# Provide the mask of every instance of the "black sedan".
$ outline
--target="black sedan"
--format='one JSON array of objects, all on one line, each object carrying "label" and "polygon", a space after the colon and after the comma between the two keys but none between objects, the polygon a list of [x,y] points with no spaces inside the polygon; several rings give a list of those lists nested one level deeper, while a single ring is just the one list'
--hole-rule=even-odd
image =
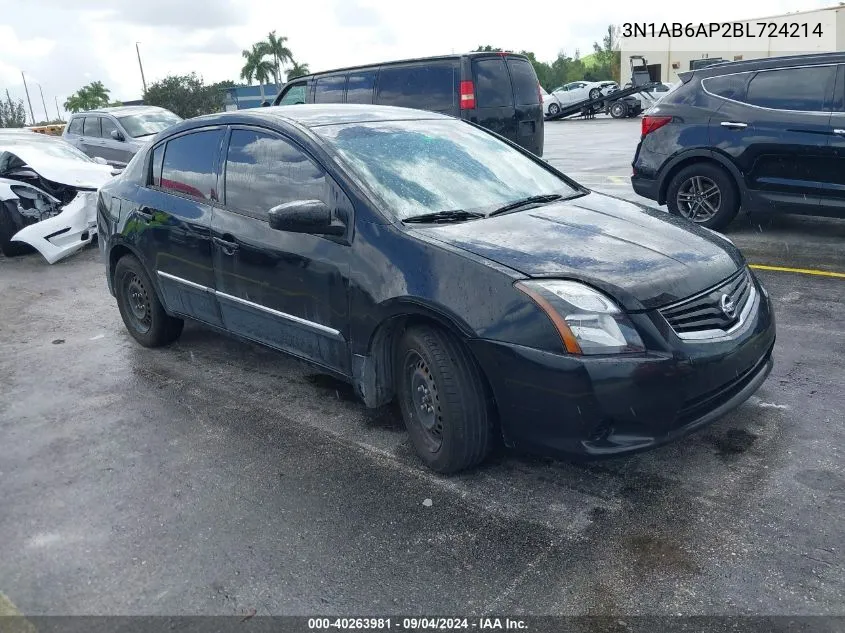
[{"label": "black sedan", "polygon": [[451,473],[481,462],[495,441],[535,451],[602,456],[650,448],[703,426],[744,402],[771,371],[775,329],[769,297],[736,248],[725,238],[681,219],[587,190],[530,153],[473,124],[437,114],[399,108],[345,105],[300,105],[212,115],[185,121],[162,133],[99,193],[98,220],[109,285],[129,332],[145,347],[167,345],[180,335],[184,318],[287,352],[353,384],[364,403],[373,408],[397,399],[413,445],[429,467]]}]

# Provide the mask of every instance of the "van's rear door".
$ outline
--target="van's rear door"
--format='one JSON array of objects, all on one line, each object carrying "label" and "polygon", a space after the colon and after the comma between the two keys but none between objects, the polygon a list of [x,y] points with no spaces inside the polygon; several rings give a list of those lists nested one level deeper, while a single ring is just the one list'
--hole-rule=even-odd
[{"label": "van's rear door", "polygon": [[523,57],[511,56],[505,56],[513,86],[516,126],[516,143],[538,156],[542,156],[544,141],[544,127],[543,108],[540,96],[538,79],[531,63]]},{"label": "van's rear door", "polygon": [[473,57],[471,66],[475,108],[462,110],[461,116],[517,143],[517,123],[513,92],[509,75],[503,56],[496,54],[489,57]]}]

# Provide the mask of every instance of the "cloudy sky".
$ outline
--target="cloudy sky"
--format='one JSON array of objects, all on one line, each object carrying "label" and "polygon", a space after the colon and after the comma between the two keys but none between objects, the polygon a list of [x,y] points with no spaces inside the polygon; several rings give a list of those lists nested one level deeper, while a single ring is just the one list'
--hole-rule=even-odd
[{"label": "cloudy sky", "polygon": [[43,118],[44,110],[37,84],[42,87],[50,119],[56,115],[55,97],[61,105],[67,96],[89,81],[102,80],[115,99],[140,99],[142,89],[134,42],[139,42],[148,84],[171,73],[199,72],[207,82],[237,78],[243,62],[239,53],[273,29],[286,36],[297,61],[307,62],[314,71],[356,64],[471,50],[481,43],[509,49],[534,51],[539,59],[552,60],[559,51],[590,53],[592,42],[601,38],[609,23],[687,21],[720,21],[754,18],[836,4],[826,0],[715,0],[704,2],[605,0],[596,3],[571,0],[522,2],[431,0],[410,3],[405,0],[25,0],[1,0],[0,9],[0,95],[7,88],[13,97],[24,96],[20,71],[25,71],[36,118]]}]

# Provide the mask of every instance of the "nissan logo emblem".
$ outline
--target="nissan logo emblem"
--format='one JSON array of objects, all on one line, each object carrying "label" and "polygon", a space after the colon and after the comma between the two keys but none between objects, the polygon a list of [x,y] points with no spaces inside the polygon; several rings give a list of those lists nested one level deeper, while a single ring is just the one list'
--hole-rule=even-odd
[{"label": "nissan logo emblem", "polygon": [[734,318],[736,311],[736,307],[734,302],[728,294],[722,294],[720,301],[720,308],[724,315],[729,318]]}]

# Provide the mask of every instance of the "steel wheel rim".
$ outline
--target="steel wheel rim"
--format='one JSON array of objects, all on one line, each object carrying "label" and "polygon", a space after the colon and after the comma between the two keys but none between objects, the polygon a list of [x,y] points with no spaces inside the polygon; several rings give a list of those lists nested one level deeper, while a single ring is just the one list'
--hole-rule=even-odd
[{"label": "steel wheel rim", "polygon": [[149,294],[142,280],[135,273],[131,273],[124,278],[124,287],[123,296],[124,304],[132,325],[138,332],[145,333],[149,331],[152,325],[152,308]]},{"label": "steel wheel rim", "polygon": [[419,353],[410,350],[406,356],[404,364],[409,391],[407,401],[411,419],[421,432],[422,437],[428,450],[433,453],[439,451],[442,445],[442,437],[443,429],[442,412],[436,383],[428,365]]},{"label": "steel wheel rim", "polygon": [[693,176],[685,181],[678,190],[676,200],[679,211],[682,216],[696,223],[702,223],[712,219],[719,212],[722,202],[721,190],[713,180],[704,176]]},{"label": "steel wheel rim", "polygon": [[611,107],[611,114],[614,114],[621,115],[623,111],[623,109],[622,105],[617,103],[612,106]]}]

